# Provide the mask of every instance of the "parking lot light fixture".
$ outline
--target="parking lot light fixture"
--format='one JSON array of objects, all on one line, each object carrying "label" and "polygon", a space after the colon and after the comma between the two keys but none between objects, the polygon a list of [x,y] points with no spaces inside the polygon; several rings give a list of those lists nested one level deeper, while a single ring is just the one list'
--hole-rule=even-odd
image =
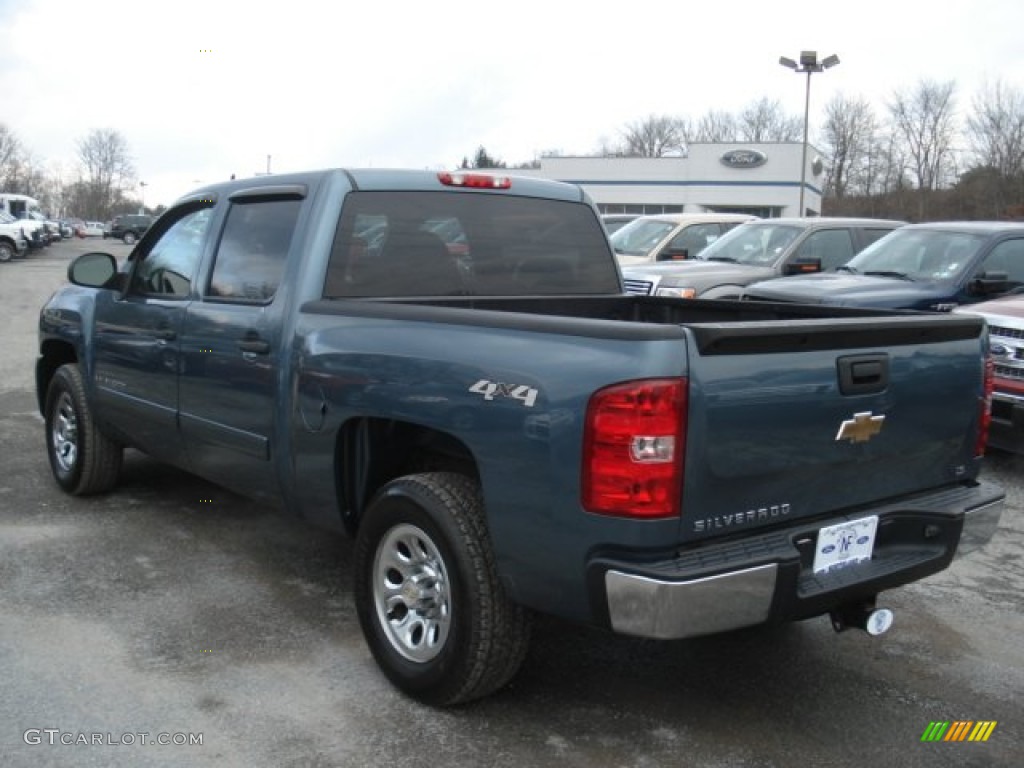
[{"label": "parking lot light fixture", "polygon": [[779,64],[798,73],[807,75],[806,84],[800,183],[799,200],[799,216],[804,216],[806,211],[804,203],[805,199],[806,174],[809,121],[809,107],[811,75],[822,72],[839,64],[841,60],[834,53],[819,61],[816,51],[802,51],[798,62],[784,56],[779,58]]}]

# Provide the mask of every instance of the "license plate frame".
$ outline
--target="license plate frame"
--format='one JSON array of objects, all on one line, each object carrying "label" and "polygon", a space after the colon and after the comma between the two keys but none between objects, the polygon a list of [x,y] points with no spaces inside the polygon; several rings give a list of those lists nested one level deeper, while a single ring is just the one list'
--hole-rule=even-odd
[{"label": "license plate frame", "polygon": [[819,529],[815,547],[815,554],[812,568],[814,574],[821,574],[870,560],[873,554],[879,516],[874,515],[839,523]]}]

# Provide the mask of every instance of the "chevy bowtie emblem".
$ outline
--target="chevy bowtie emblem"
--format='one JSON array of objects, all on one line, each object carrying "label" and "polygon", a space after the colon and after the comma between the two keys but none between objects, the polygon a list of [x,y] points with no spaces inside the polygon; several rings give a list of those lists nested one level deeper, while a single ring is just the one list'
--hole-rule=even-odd
[{"label": "chevy bowtie emblem", "polygon": [[861,443],[869,440],[881,431],[885,419],[884,415],[875,416],[869,411],[867,412],[855,413],[851,419],[844,420],[841,424],[835,439],[836,441],[848,440],[852,443]]}]

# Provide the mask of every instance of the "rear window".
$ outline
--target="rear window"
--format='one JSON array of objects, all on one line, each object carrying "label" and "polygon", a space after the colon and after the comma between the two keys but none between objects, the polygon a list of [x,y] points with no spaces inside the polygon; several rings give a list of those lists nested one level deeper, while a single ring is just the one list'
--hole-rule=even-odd
[{"label": "rear window", "polygon": [[602,227],[591,208],[583,204],[543,199],[458,192],[364,192],[352,192],[347,196],[335,238],[324,289],[325,298],[483,295],[578,295],[620,293],[618,273]]}]

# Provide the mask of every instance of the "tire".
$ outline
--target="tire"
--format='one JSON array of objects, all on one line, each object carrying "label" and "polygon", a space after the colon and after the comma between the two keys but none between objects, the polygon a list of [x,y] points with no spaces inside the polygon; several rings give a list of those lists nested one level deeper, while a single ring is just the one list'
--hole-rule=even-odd
[{"label": "tire", "polygon": [[137,238],[134,232],[129,231],[124,233],[122,238],[124,243],[128,245],[132,245],[136,242]]},{"label": "tire", "polygon": [[0,240],[0,263],[9,262],[16,254],[16,250],[8,243]]},{"label": "tire", "polygon": [[67,364],[57,369],[48,387],[45,406],[46,444],[52,472],[59,486],[71,495],[87,495],[108,491],[116,485],[122,461],[123,447],[103,434],[96,425],[86,397],[83,379],[77,365]]},{"label": "tire", "polygon": [[519,669],[527,651],[530,631],[529,613],[507,597],[498,578],[487,531],[479,486],[464,476],[452,473],[427,473],[399,478],[386,485],[368,506],[357,534],[353,557],[356,607],[363,633],[377,663],[392,683],[409,696],[431,706],[450,706],[485,696],[507,684]]}]

